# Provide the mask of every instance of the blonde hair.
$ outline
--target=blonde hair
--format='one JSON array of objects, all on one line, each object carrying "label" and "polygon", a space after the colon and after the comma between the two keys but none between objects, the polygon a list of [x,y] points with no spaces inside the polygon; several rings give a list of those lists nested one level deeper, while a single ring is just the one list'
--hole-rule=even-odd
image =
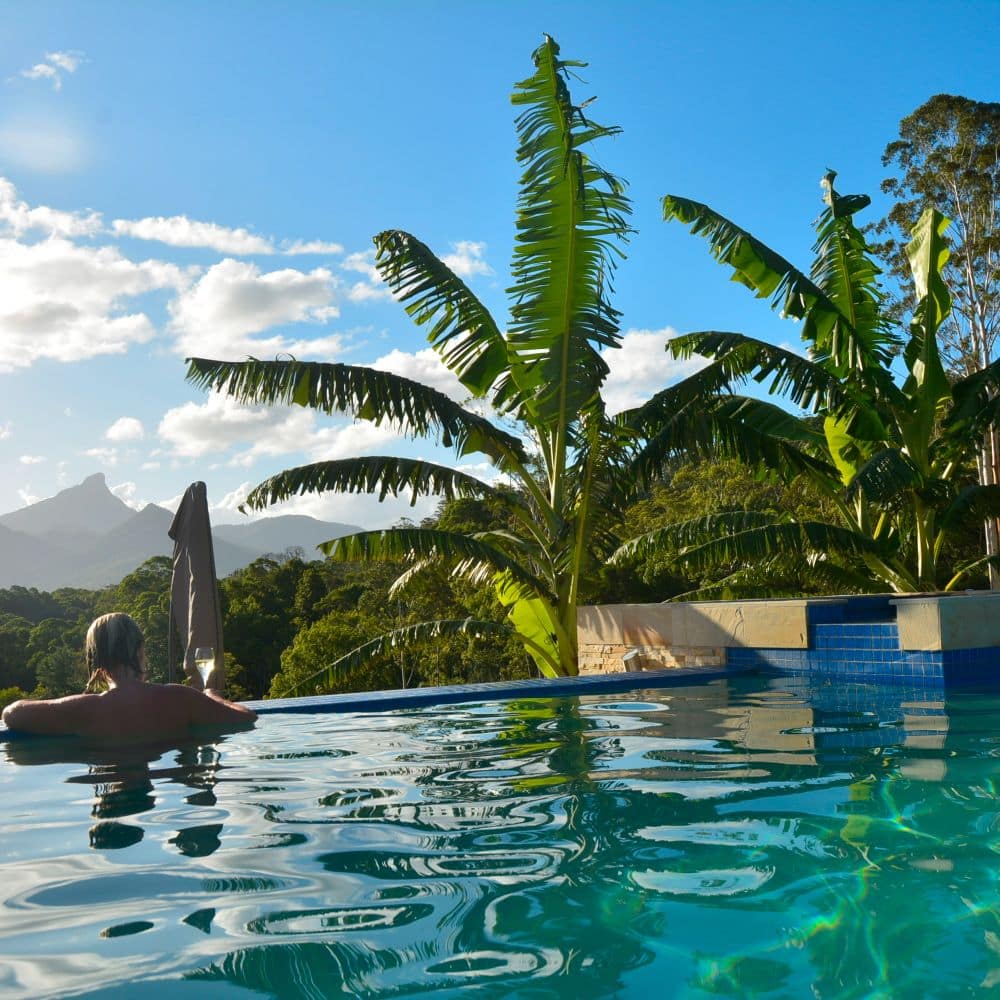
[{"label": "blonde hair", "polygon": [[124,613],[116,612],[100,616],[91,623],[86,636],[85,649],[86,664],[89,674],[87,688],[88,692],[100,686],[105,686],[124,670],[140,678],[144,671],[142,656],[144,641],[141,629],[132,617]]}]

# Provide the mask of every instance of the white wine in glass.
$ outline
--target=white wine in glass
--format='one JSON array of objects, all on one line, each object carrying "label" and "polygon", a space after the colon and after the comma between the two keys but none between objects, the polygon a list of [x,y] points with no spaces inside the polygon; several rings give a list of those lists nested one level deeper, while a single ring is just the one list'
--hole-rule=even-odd
[{"label": "white wine in glass", "polygon": [[203,685],[203,689],[208,687],[209,679],[214,671],[215,665],[215,653],[213,647],[196,647],[194,657],[195,665],[202,679]]}]

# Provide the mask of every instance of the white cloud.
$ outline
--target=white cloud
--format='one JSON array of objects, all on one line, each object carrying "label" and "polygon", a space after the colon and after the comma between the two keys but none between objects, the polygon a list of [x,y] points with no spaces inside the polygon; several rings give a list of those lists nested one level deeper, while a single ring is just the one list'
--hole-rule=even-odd
[{"label": "white cloud", "polygon": [[52,81],[53,88],[57,90],[61,89],[61,77],[59,73],[58,68],[47,63],[38,63],[31,67],[21,71],[20,75],[24,78],[31,80],[47,79]]},{"label": "white cloud", "polygon": [[120,484],[110,487],[110,492],[120,499],[130,507],[136,510],[140,510],[145,505],[137,499],[137,486],[135,482],[131,481],[127,481]]},{"label": "white cloud", "polygon": [[657,330],[627,330],[623,336],[621,349],[606,349],[602,354],[610,369],[603,393],[609,413],[613,414],[643,403],[658,391],[698,370],[707,363],[704,359],[696,358],[685,361],[674,360],[665,350],[667,341],[677,335],[674,329],[667,327]]},{"label": "white cloud", "polygon": [[341,263],[341,269],[365,274],[370,282],[379,283],[381,279],[374,263],[374,250],[366,250],[349,254]]},{"label": "white cloud", "polygon": [[385,285],[374,285],[364,282],[355,282],[347,289],[347,298],[352,302],[357,303],[375,300],[392,298],[391,290]]},{"label": "white cloud", "polygon": [[47,53],[45,58],[48,62],[69,73],[74,73],[84,59],[82,53],[76,52],[59,51]]},{"label": "white cloud", "polygon": [[144,429],[141,421],[133,417],[121,417],[112,424],[105,432],[105,438],[114,441],[126,441],[143,439]]},{"label": "white cloud", "polygon": [[137,220],[116,219],[112,223],[112,228],[116,235],[161,242],[176,247],[212,249],[225,254],[243,255],[252,254],[274,254],[275,249],[271,241],[242,228],[229,228],[212,223],[193,220],[182,215],[169,217],[148,217]]},{"label": "white cloud", "polygon": [[229,465],[248,467],[265,455],[271,457],[300,453],[307,454],[310,461],[333,460],[367,452],[387,442],[399,440],[401,436],[396,430],[364,421],[316,428],[316,412],[299,407],[247,407],[237,404],[230,397],[214,394],[202,404],[190,402],[167,411],[158,428],[159,435],[169,446],[174,457],[202,459],[209,455],[233,452]]},{"label": "white cloud", "polygon": [[263,274],[256,265],[227,258],[209,269],[198,281],[179,295],[170,305],[178,351],[184,354],[239,360],[249,355],[264,357],[287,353],[297,357],[334,355],[342,349],[342,339],[337,334],[322,338],[293,340],[279,334],[263,337],[254,336],[271,327],[285,323],[321,323],[340,314],[333,302],[338,281],[328,269],[320,268],[307,272],[287,268]]},{"label": "white cloud", "polygon": [[435,388],[457,401],[461,401],[468,397],[469,393],[454,374],[445,366],[437,352],[430,347],[414,353],[404,352],[396,349],[376,360],[371,366],[376,369],[391,372]]},{"label": "white cloud", "polygon": [[353,283],[347,291],[347,298],[353,302],[363,302],[380,299],[388,299],[392,297],[390,289],[382,280],[374,263],[374,250],[368,250],[351,253],[339,264],[343,270],[365,274],[366,280]]},{"label": "white cloud", "polygon": [[0,123],[0,156],[8,167],[15,166],[27,171],[57,174],[78,170],[88,163],[90,156],[89,145],[76,124],[69,120],[49,114],[42,116],[23,113],[17,116],[9,116]]},{"label": "white cloud", "polygon": [[490,275],[494,273],[492,268],[482,259],[487,246],[485,242],[466,241],[452,242],[453,253],[440,258],[459,277],[466,278],[478,275]]},{"label": "white cloud", "polygon": [[316,240],[308,241],[299,240],[283,244],[282,252],[287,255],[339,255],[345,250],[341,244]]},{"label": "white cloud", "polygon": [[151,322],[143,312],[126,313],[124,300],[155,289],[182,287],[187,277],[174,265],[152,260],[136,263],[125,258],[114,247],[92,248],[79,246],[58,237],[31,244],[0,238],[0,349],[0,373],[26,367],[43,357],[69,363],[101,355],[124,353],[131,345],[149,341],[156,334]]},{"label": "white cloud", "polygon": [[17,491],[23,506],[29,506],[39,501],[40,497],[30,492],[30,487],[28,488],[19,488]]},{"label": "white cloud", "polygon": [[117,466],[118,458],[118,453],[116,448],[108,448],[96,447],[82,451],[83,455],[97,460],[103,464],[110,466]]},{"label": "white cloud", "polygon": [[8,421],[8,422],[0,424],[0,440],[4,440],[11,437],[12,433],[13,423]]},{"label": "white cloud", "polygon": [[82,53],[66,51],[57,51],[44,54],[44,60],[20,72],[20,77],[31,80],[46,80],[51,82],[54,90],[59,91],[62,87],[62,77],[64,73],[71,74],[77,71],[83,59]]},{"label": "white cloud", "polygon": [[154,471],[160,469],[161,465],[160,461],[148,461],[141,464],[140,469],[143,471]]},{"label": "white cloud", "polygon": [[26,454],[20,456],[19,460],[22,465],[32,465],[44,463],[47,459],[42,456],[30,455]]},{"label": "white cloud", "polygon": [[314,433],[307,444],[310,461],[329,461],[353,457],[365,453],[369,453],[385,444],[402,440],[402,434],[387,425],[376,425],[367,421],[358,421],[344,425],[322,428]]},{"label": "white cloud", "polygon": [[0,222],[8,233],[18,236],[30,231],[37,231],[47,236],[75,237],[92,235],[101,231],[103,223],[99,212],[67,212],[43,206],[30,207],[27,202],[18,199],[15,185],[8,179],[0,177]]}]

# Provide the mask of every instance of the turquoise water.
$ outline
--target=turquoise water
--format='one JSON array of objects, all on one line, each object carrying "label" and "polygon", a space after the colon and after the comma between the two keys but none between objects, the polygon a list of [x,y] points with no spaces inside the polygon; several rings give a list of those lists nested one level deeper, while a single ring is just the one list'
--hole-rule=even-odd
[{"label": "turquoise water", "polygon": [[986,997],[1000,994],[1000,697],[848,687],[796,689],[791,681],[748,679],[609,696],[468,704],[379,715],[267,715],[252,733],[110,761],[48,740],[0,744],[3,815],[0,828],[0,994],[177,997],[468,995],[507,997]]}]

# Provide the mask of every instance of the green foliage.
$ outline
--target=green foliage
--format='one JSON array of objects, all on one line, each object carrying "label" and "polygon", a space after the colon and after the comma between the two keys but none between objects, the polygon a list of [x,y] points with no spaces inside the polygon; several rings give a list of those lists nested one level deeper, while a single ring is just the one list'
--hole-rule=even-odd
[{"label": "green foliage", "polygon": [[968,373],[986,367],[996,356],[996,342],[1000,329],[1000,230],[996,224],[1000,211],[1000,103],[981,102],[954,95],[936,94],[900,122],[898,138],[887,145],[881,162],[895,171],[881,186],[894,201],[889,213],[872,228],[883,240],[874,247],[888,262],[892,275],[900,282],[901,293],[891,304],[898,319],[915,310],[916,298],[907,281],[909,271],[905,248],[909,233],[927,207],[937,208],[952,220],[948,233],[952,256],[942,271],[954,298],[954,307],[941,328],[947,364],[956,372]]},{"label": "green foliage", "polygon": [[16,687],[7,687],[5,688],[0,688],[0,711],[8,705],[16,701],[26,698],[29,694],[20,688]]},{"label": "green foliage", "polygon": [[[932,209],[923,212],[907,248],[917,301],[907,337],[891,328],[876,281],[879,272],[852,215],[868,203],[867,197],[838,195],[830,172],[825,179],[827,207],[817,222],[816,259],[809,275],[816,294],[771,298],[788,309],[789,297],[800,310],[809,357],[796,357],[742,335],[711,332],[680,337],[669,346],[679,358],[701,353],[710,359],[708,367],[659,395],[658,406],[677,410],[695,399],[724,417],[728,427],[717,439],[724,450],[738,455],[740,437],[772,437],[772,447],[756,447],[775,473],[802,473],[826,502],[826,521],[805,512],[724,512],[663,527],[619,550],[618,560],[671,551],[690,572],[717,571],[712,589],[731,594],[750,588],[783,593],[795,564],[822,588],[908,591],[950,589],[970,579],[974,567],[950,564],[944,553],[955,550],[974,520],[1000,512],[1000,487],[969,489],[979,436],[996,421],[995,394],[1000,365],[952,384],[944,374],[937,333],[949,314],[951,298],[941,275],[949,258],[944,236],[949,221]],[[706,207],[690,202],[678,213],[679,198],[664,198],[665,218],[679,218],[709,240],[712,253],[758,294],[807,286],[789,278],[791,265],[755,240],[736,253],[743,232]],[[769,380],[772,388],[811,408],[824,433],[810,437],[811,420],[789,414],[763,425],[731,389],[746,379]],[[898,385],[887,362],[900,346],[906,378]]]}]

